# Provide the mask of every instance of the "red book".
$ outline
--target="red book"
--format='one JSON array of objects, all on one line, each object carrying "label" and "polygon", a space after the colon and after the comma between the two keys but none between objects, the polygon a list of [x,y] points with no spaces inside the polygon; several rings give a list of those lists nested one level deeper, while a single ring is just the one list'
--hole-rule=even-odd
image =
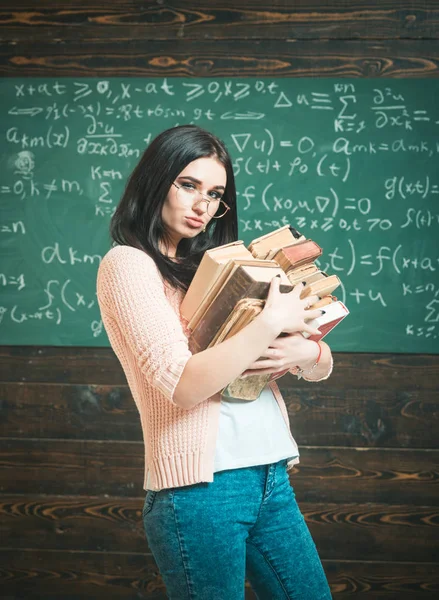
[{"label": "red book", "polygon": [[318,341],[322,339],[340,322],[349,314],[349,311],[343,303],[339,300],[330,304],[329,304],[324,307],[325,313],[315,319],[308,322],[312,327],[319,329],[321,333],[318,335],[312,335],[306,332],[303,332],[304,337],[314,341]]}]

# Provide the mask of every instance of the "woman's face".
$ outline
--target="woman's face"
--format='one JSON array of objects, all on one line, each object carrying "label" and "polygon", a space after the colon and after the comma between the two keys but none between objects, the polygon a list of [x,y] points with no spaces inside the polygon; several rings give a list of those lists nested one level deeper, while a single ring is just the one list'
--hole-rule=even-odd
[{"label": "woman's face", "polygon": [[227,178],[224,166],[215,157],[203,157],[189,163],[173,182],[178,186],[184,186],[180,193],[175,185],[171,185],[162,209],[162,219],[167,231],[170,243],[164,252],[169,256],[175,256],[177,246],[182,238],[191,238],[203,233],[203,228],[208,224],[212,217],[208,215],[206,202],[195,202],[200,198],[199,194],[194,193],[195,200],[185,190],[198,190],[205,196],[209,198],[218,198],[224,194]]}]

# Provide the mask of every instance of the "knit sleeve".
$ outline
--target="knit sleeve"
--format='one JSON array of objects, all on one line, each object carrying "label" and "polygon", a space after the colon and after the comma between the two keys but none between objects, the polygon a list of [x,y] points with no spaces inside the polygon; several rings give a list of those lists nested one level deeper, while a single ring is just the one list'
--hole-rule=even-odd
[{"label": "knit sleeve", "polygon": [[100,309],[115,321],[127,344],[135,356],[140,370],[150,384],[156,387],[174,404],[173,395],[184,368],[191,355],[185,335],[178,315],[166,297],[163,282],[153,260],[143,251],[127,246],[116,246],[105,255],[99,267],[97,279],[97,293]]}]

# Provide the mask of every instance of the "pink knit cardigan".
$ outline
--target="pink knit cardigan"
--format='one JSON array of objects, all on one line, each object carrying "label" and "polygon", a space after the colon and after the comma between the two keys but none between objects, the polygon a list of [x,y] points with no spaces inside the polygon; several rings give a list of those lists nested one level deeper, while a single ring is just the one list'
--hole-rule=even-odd
[{"label": "pink knit cardigan", "polygon": [[[213,468],[221,398],[219,392],[188,411],[175,405],[173,394],[185,366],[191,355],[188,346],[189,331],[186,322],[180,315],[179,307],[184,294],[164,282],[153,260],[145,252],[129,246],[115,246],[102,258],[97,277],[97,295],[103,323],[111,345],[121,364],[140,415],[145,454],[144,489],[149,475],[152,488],[159,489],[183,486],[196,483],[213,481]],[[289,421],[285,404],[276,383],[272,381],[270,385],[289,430]],[[299,461],[296,457],[289,462],[288,468]]]}]

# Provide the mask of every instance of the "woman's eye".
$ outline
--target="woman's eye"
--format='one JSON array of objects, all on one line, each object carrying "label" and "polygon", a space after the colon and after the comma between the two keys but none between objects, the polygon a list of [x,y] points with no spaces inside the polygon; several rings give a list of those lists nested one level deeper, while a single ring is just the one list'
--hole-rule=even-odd
[{"label": "woman's eye", "polygon": [[221,200],[222,196],[221,194],[215,191],[211,191],[209,195],[213,200]]}]

